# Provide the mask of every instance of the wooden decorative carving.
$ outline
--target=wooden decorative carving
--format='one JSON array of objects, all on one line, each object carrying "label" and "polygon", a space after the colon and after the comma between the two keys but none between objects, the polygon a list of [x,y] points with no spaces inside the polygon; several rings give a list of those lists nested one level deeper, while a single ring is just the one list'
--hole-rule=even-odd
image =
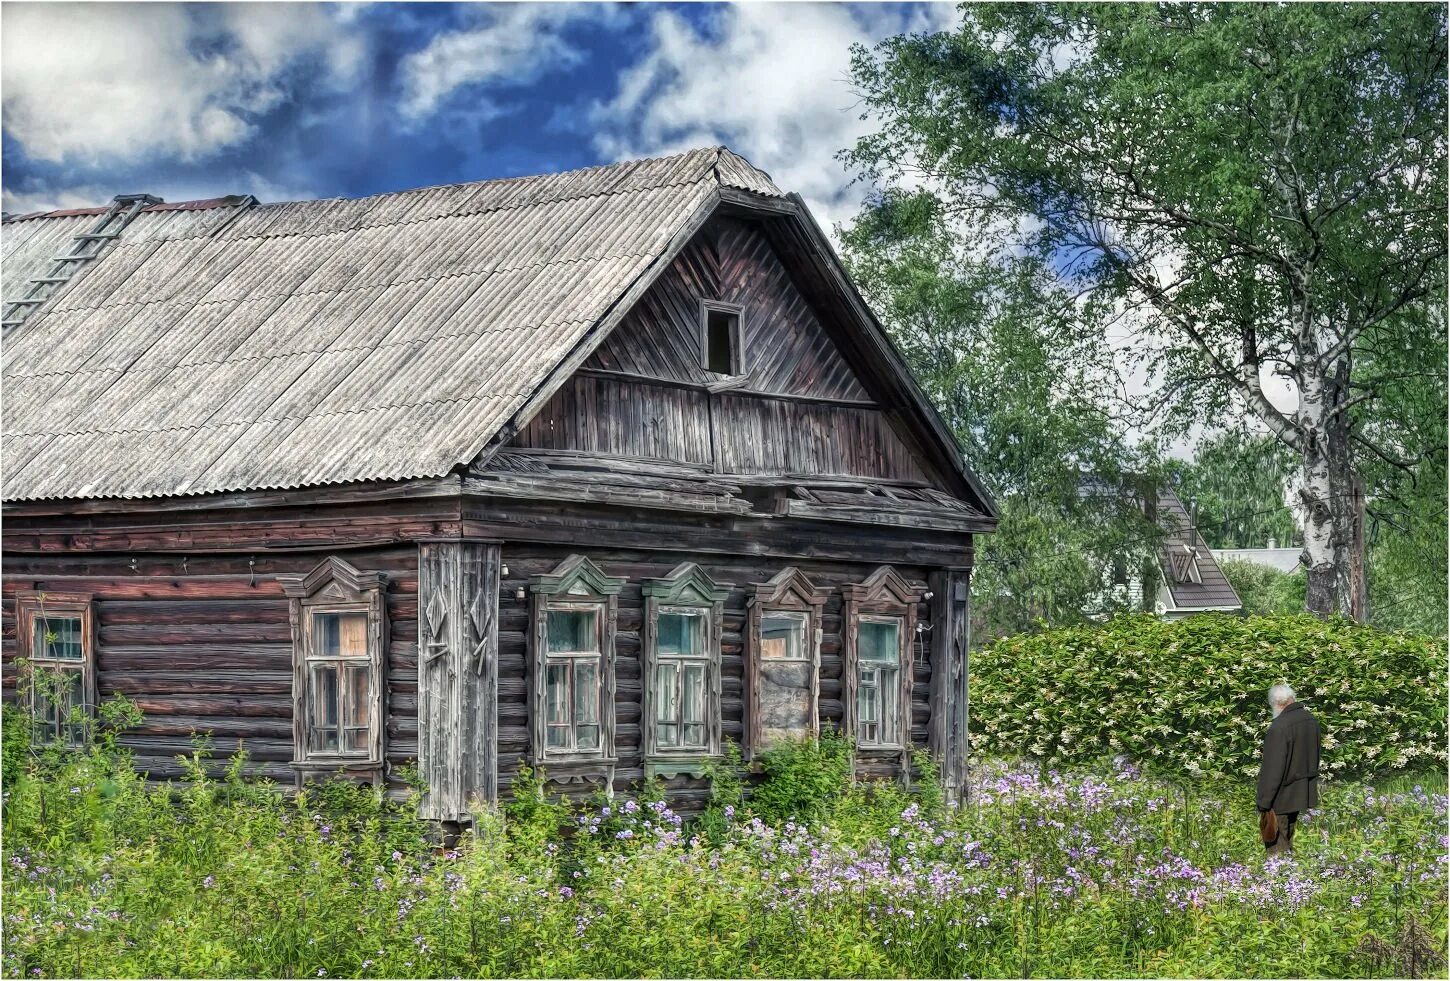
[{"label": "wooden decorative carving", "polygon": [[[913,656],[919,605],[925,590],[909,583],[890,566],[881,566],[862,583],[843,586],[843,701],[845,730],[857,744],[857,756],[899,756],[903,772],[909,772],[911,741],[911,696],[913,680]],[[897,733],[889,742],[872,747],[860,746],[858,711],[858,688],[860,677],[860,629],[864,616],[899,622],[898,636],[900,665],[898,677]]]},{"label": "wooden decorative carving", "polygon": [[[307,778],[333,772],[380,782],[384,776],[384,733],[386,721],[387,699],[384,667],[389,639],[385,595],[387,576],[381,572],[362,572],[338,557],[328,556],[306,575],[280,574],[276,578],[288,600],[293,646],[293,768],[299,784]],[[366,754],[322,753],[309,750],[307,709],[308,653],[315,645],[314,615],[359,613],[366,614],[366,640],[369,663],[369,728]]]},{"label": "wooden decorative carving", "polygon": [[[534,767],[551,779],[559,782],[601,780],[612,791],[615,763],[615,706],[616,690],[614,649],[618,615],[618,596],[627,579],[607,575],[587,557],[577,554],[569,556],[552,572],[531,578],[531,627],[529,634],[530,718],[531,757]],[[547,666],[549,662],[549,611],[583,611],[595,613],[598,632],[600,701],[599,710],[599,748],[562,750],[548,746],[547,697]]]},{"label": "wooden decorative carving", "polygon": [[421,544],[419,551],[419,666],[418,709],[419,768],[427,788],[422,802],[421,815],[432,819],[462,821],[471,818],[471,808],[496,804],[498,797],[498,702],[497,612],[501,563],[499,545],[484,542],[457,541]]},{"label": "wooden decorative carving", "polygon": [[[746,637],[744,751],[747,758],[751,758],[766,745],[774,723],[793,718],[804,723],[802,735],[814,737],[819,733],[819,691],[821,618],[828,593],[815,587],[800,570],[789,566],[765,583],[747,585],[748,628]],[[796,676],[797,666],[791,663],[789,673],[773,663],[767,666],[761,626],[771,613],[792,615],[800,619],[803,631],[804,661],[798,665],[805,675],[803,679]],[[783,699],[797,699],[804,698],[803,714],[796,715],[797,706],[784,704]]]},{"label": "wooden decorative carving", "polygon": [[[719,756],[721,752],[721,642],[724,604],[733,584],[715,582],[694,562],[678,564],[666,577],[642,580],[642,592],[645,602],[643,633],[642,735],[647,768],[662,775],[684,772],[699,773],[699,758]],[[660,655],[659,621],[662,612],[690,614],[704,618],[704,643],[706,734],[705,746],[684,748],[661,745],[658,729],[658,703],[661,693],[656,690]],[[693,758],[695,766],[688,765]]]}]

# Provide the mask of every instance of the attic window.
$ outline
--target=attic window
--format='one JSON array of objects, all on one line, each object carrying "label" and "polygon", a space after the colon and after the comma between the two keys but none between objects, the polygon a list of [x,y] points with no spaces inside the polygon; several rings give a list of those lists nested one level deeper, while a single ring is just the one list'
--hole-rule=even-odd
[{"label": "attic window", "polygon": [[743,373],[741,318],[742,308],[735,305],[706,300],[701,302],[701,340],[702,368],[713,373],[725,375],[737,375]]}]

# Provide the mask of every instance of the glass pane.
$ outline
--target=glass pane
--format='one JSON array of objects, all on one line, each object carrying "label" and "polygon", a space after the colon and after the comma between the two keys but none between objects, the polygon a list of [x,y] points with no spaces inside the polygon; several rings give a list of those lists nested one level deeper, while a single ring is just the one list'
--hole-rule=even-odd
[{"label": "glass pane", "polygon": [[597,652],[599,646],[596,625],[597,614],[593,611],[558,610],[547,612],[548,649],[550,653]]},{"label": "glass pane", "polygon": [[858,638],[858,651],[860,660],[893,663],[900,663],[900,649],[899,642],[901,625],[899,621],[882,622],[874,621],[863,621],[859,623]]},{"label": "glass pane", "polygon": [[311,749],[315,752],[337,752],[339,748],[340,698],[338,666],[333,664],[313,664],[310,668],[309,691],[309,720]]},{"label": "glass pane", "polygon": [[705,651],[704,633],[705,619],[703,615],[674,613],[660,613],[658,620],[658,653],[685,656],[702,656]]},{"label": "glass pane", "polygon": [[682,721],[686,723],[703,723],[705,719],[705,702],[706,670],[703,664],[696,665],[692,664],[684,667]]},{"label": "glass pane", "polygon": [[579,724],[577,728],[577,748],[581,750],[597,750],[600,745],[600,727],[596,724]]},{"label": "glass pane", "polygon": [[673,748],[678,746],[678,726],[673,722],[660,722],[657,727],[657,743],[662,748]]},{"label": "glass pane", "polygon": [[569,714],[568,663],[552,663],[547,666],[546,681],[546,721],[550,724],[566,724],[570,721]]},{"label": "glass pane", "polygon": [[549,748],[567,748],[570,730],[568,724],[550,724],[547,728],[547,744]]},{"label": "glass pane", "polygon": [[858,687],[858,717],[862,723],[876,722],[878,718],[878,697],[879,693],[877,673],[872,670],[863,670]]},{"label": "glass pane", "polygon": [[599,720],[599,678],[597,661],[575,661],[574,666],[574,718],[580,729],[586,724],[597,724]]},{"label": "glass pane", "polygon": [[34,657],[67,660],[83,660],[83,649],[81,639],[81,619],[74,617],[37,616],[33,622],[32,652]]},{"label": "glass pane", "polygon": [[74,670],[39,668],[36,673],[32,698],[32,709],[36,738],[47,742],[63,738],[69,745],[78,745],[84,740],[84,726],[69,722],[74,709],[84,707],[81,695],[82,672]]},{"label": "glass pane", "polygon": [[762,617],[761,626],[762,658],[799,660],[806,658],[805,631],[805,618],[774,614],[767,614]]},{"label": "glass pane", "polygon": [[372,701],[370,695],[369,667],[365,664],[347,667],[348,699],[344,751],[352,753],[367,753]]},{"label": "glass pane", "polygon": [[898,669],[894,668],[882,669],[879,674],[879,685],[881,709],[880,742],[894,744],[899,743],[899,709],[900,703],[899,692]]},{"label": "glass pane", "polygon": [[367,616],[363,613],[315,613],[314,617],[314,656],[333,657],[367,657]]},{"label": "glass pane", "polygon": [[656,722],[678,722],[678,679],[679,665],[675,662],[662,662],[656,666],[655,686],[656,700]]}]

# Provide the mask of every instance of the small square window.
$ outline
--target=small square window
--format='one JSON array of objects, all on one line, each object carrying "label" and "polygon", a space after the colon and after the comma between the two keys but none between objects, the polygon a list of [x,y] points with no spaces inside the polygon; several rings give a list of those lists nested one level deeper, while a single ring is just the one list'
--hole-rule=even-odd
[{"label": "small square window", "polygon": [[713,373],[725,375],[737,375],[743,373],[743,361],[741,349],[741,310],[737,307],[715,304],[707,301],[702,304],[702,330],[701,343],[703,367]]}]

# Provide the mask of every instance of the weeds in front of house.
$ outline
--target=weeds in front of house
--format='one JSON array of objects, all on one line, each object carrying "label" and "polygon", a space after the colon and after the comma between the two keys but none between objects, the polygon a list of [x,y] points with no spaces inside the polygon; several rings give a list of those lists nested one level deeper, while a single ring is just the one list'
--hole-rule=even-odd
[{"label": "weeds in front of house", "polygon": [[996,768],[976,775],[967,806],[947,810],[929,773],[912,787],[849,783],[836,742],[785,750],[764,762],[764,782],[750,798],[724,773],[707,813],[686,822],[651,788],[636,797],[568,806],[527,775],[503,815],[485,814],[452,850],[437,847],[411,801],[390,801],[373,789],[327,784],[290,800],[274,787],[242,781],[240,759],[218,778],[209,777],[202,748],[189,758],[185,783],[152,786],[135,776],[113,738],[84,753],[22,754],[7,730],[4,830],[4,975],[13,977],[104,976],[423,977],[438,976],[1383,976],[1443,972],[1446,910],[1445,787],[1335,785],[1300,830],[1295,859],[1264,861],[1250,802],[1242,792],[1202,792],[1153,782],[1127,768],[1065,774]]}]

